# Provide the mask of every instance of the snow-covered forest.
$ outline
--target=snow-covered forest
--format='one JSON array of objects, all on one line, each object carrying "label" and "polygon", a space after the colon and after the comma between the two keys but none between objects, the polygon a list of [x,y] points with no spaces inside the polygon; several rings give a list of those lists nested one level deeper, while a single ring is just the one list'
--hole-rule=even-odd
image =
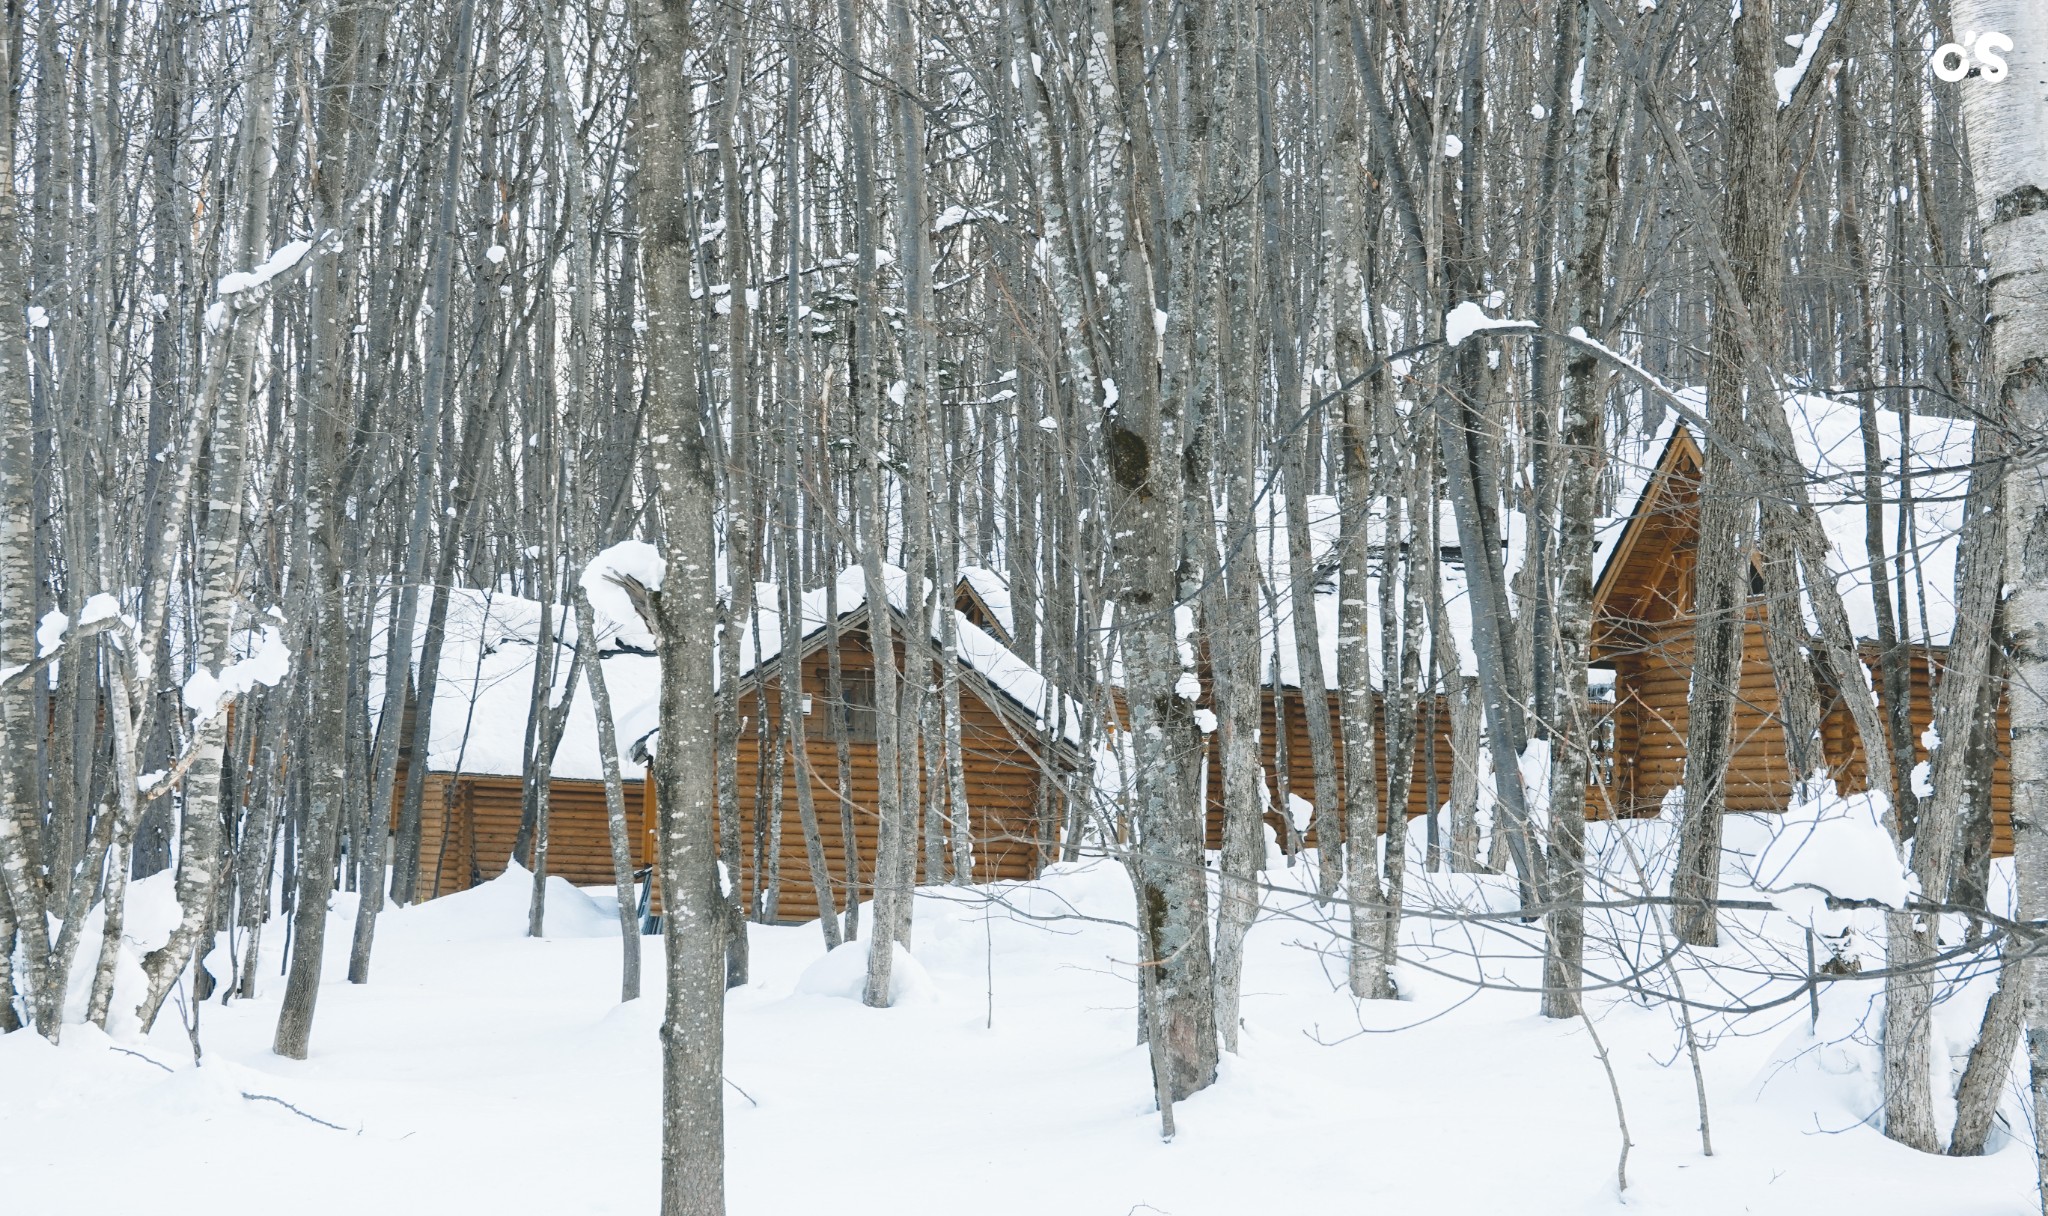
[{"label": "snow-covered forest", "polygon": [[11,0],[0,40],[0,1121],[0,1213],[293,1211],[1231,1213],[1258,1211],[2048,1213],[2048,291],[2048,5],[2003,0]]}]

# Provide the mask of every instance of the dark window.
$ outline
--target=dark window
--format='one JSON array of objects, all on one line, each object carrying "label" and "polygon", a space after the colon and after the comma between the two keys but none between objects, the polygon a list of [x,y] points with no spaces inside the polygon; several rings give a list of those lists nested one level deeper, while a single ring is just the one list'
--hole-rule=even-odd
[{"label": "dark window", "polygon": [[842,698],[837,704],[832,704],[826,691],[829,687],[826,669],[820,668],[816,674],[810,719],[815,724],[813,729],[830,734],[835,717],[851,742],[872,743],[876,737],[874,674],[867,670],[846,670],[842,672],[841,684]]}]

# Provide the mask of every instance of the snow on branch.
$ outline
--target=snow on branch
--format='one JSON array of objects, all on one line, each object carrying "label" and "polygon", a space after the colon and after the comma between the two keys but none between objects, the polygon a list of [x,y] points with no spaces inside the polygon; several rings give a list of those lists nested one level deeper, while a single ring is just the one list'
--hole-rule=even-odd
[{"label": "snow on branch", "polygon": [[651,631],[657,625],[645,601],[647,594],[661,591],[666,572],[666,560],[655,546],[643,541],[629,540],[620,542],[598,553],[579,576],[579,585],[598,612],[615,620],[626,621],[640,618]]},{"label": "snow on branch", "polygon": [[1920,892],[1917,878],[1907,869],[1884,822],[1889,802],[1875,791],[1843,796],[1832,780],[1822,779],[1810,784],[1771,827],[1770,839],[1754,862],[1754,884],[1798,923],[1826,934],[1840,928],[1830,922],[1843,914],[1829,911],[1829,900],[1868,901],[1901,910]]},{"label": "snow on branch", "polygon": [[237,639],[233,649],[243,652],[245,656],[227,664],[217,674],[200,665],[182,686],[182,701],[196,714],[195,723],[206,722],[238,697],[257,685],[276,686],[290,670],[290,650],[279,627],[265,623],[259,630],[244,631]]},{"label": "snow on branch", "polygon": [[1446,313],[1444,319],[1444,339],[1447,346],[1455,348],[1474,333],[1489,330],[1538,328],[1533,321],[1489,317],[1478,302],[1468,300],[1457,305]]},{"label": "snow on branch", "polygon": [[1795,93],[1805,78],[1826,33],[1837,14],[1837,4],[1830,3],[1820,11],[1809,30],[1799,42],[1799,54],[1793,67],[1776,69],[1774,76],[1779,108],[1783,109],[1791,105]]}]

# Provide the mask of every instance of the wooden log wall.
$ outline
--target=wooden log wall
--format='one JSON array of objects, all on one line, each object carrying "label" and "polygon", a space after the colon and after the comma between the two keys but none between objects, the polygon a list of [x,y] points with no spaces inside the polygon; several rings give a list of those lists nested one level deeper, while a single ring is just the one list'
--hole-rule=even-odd
[{"label": "wooden log wall", "polygon": [[[1692,622],[1678,621],[1642,631],[1640,647],[1617,653],[1616,787],[1619,804],[1630,814],[1656,814],[1665,795],[1682,783],[1689,714],[1692,644]],[[1740,812],[1779,812],[1788,804],[1794,780],[1787,766],[1778,697],[1761,620],[1754,618],[1746,625],[1736,718],[1736,746],[1727,777],[1727,808]],[[1822,748],[1832,774],[1842,792],[1859,792],[1867,787],[1860,742],[1848,713],[1838,699],[1824,707]],[[2010,855],[2012,845],[2009,716],[2001,702],[1997,728],[1998,751],[1993,770],[1993,842],[1995,856]],[[1916,647],[1910,685],[1915,761],[1928,759],[1919,737],[1934,717],[1928,652]]]},{"label": "wooden log wall", "polygon": [[[743,720],[738,751],[738,808],[742,861],[738,884],[750,907],[765,872],[776,877],[775,922],[800,923],[818,918],[821,904],[812,880],[798,803],[797,780],[808,779],[816,807],[819,834],[831,874],[831,897],[836,908],[846,907],[846,844],[823,656],[813,654],[803,661],[804,691],[811,703],[802,748],[790,750],[782,773],[780,823],[776,831],[772,777],[781,706],[778,684],[744,694],[738,707]],[[1054,844],[1063,813],[1031,740],[1014,735],[1007,719],[974,693],[964,677],[961,690],[964,783],[973,835],[974,882],[1031,879]],[[848,798],[853,814],[859,898],[871,900],[875,857],[879,840],[877,750],[871,739],[850,741]],[[844,670],[851,678],[869,669],[869,654],[849,640],[842,648]],[[656,823],[653,782],[646,784],[644,822]],[[757,824],[761,830],[762,866],[754,864]],[[920,825],[918,876],[924,882],[923,832]]]},{"label": "wooden log wall", "polygon": [[[1449,702],[1441,697],[1419,700],[1415,750],[1405,813],[1410,818],[1428,813],[1432,759],[1439,806],[1449,801],[1453,766]],[[1314,802],[1314,766],[1303,697],[1292,687],[1285,692],[1289,793]],[[1276,775],[1278,739],[1274,690],[1265,688],[1261,700],[1261,762],[1266,771],[1268,794],[1275,809],[1266,817],[1281,841],[1285,841]],[[1213,733],[1206,738],[1206,789],[1205,848],[1219,850],[1223,841],[1223,782],[1221,748]],[[1386,830],[1387,756],[1383,709],[1376,709],[1374,759],[1381,805],[1380,830]],[[1339,698],[1332,692],[1326,695],[1340,798],[1343,779],[1343,753]],[[1433,758],[1425,731],[1433,716],[1436,739]],[[1312,827],[1303,843],[1312,848],[1316,842]]]},{"label": "wooden log wall", "polygon": [[[423,899],[468,889],[474,881],[488,881],[505,873],[522,814],[523,782],[521,777],[430,772],[426,779],[422,808],[419,890]],[[610,850],[608,818],[603,781],[555,779],[550,788],[548,872],[579,886],[609,886],[614,880]],[[633,864],[636,870],[650,864],[650,838],[644,818],[646,802],[641,780],[623,781],[629,840],[633,842]],[[392,819],[395,828],[405,777],[403,765],[394,784]],[[520,863],[532,868],[532,851]]]}]

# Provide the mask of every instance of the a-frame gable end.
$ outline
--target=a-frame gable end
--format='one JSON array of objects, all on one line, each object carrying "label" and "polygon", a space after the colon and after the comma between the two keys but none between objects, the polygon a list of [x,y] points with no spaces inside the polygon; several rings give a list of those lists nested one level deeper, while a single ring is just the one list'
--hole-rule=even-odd
[{"label": "a-frame gable end", "polygon": [[1684,598],[1678,583],[1683,580],[1685,566],[1678,551],[1689,548],[1697,532],[1697,480],[1703,463],[1702,454],[1686,427],[1679,426],[1668,441],[1596,579],[1592,598],[1596,620],[1637,620],[1651,604]]}]

